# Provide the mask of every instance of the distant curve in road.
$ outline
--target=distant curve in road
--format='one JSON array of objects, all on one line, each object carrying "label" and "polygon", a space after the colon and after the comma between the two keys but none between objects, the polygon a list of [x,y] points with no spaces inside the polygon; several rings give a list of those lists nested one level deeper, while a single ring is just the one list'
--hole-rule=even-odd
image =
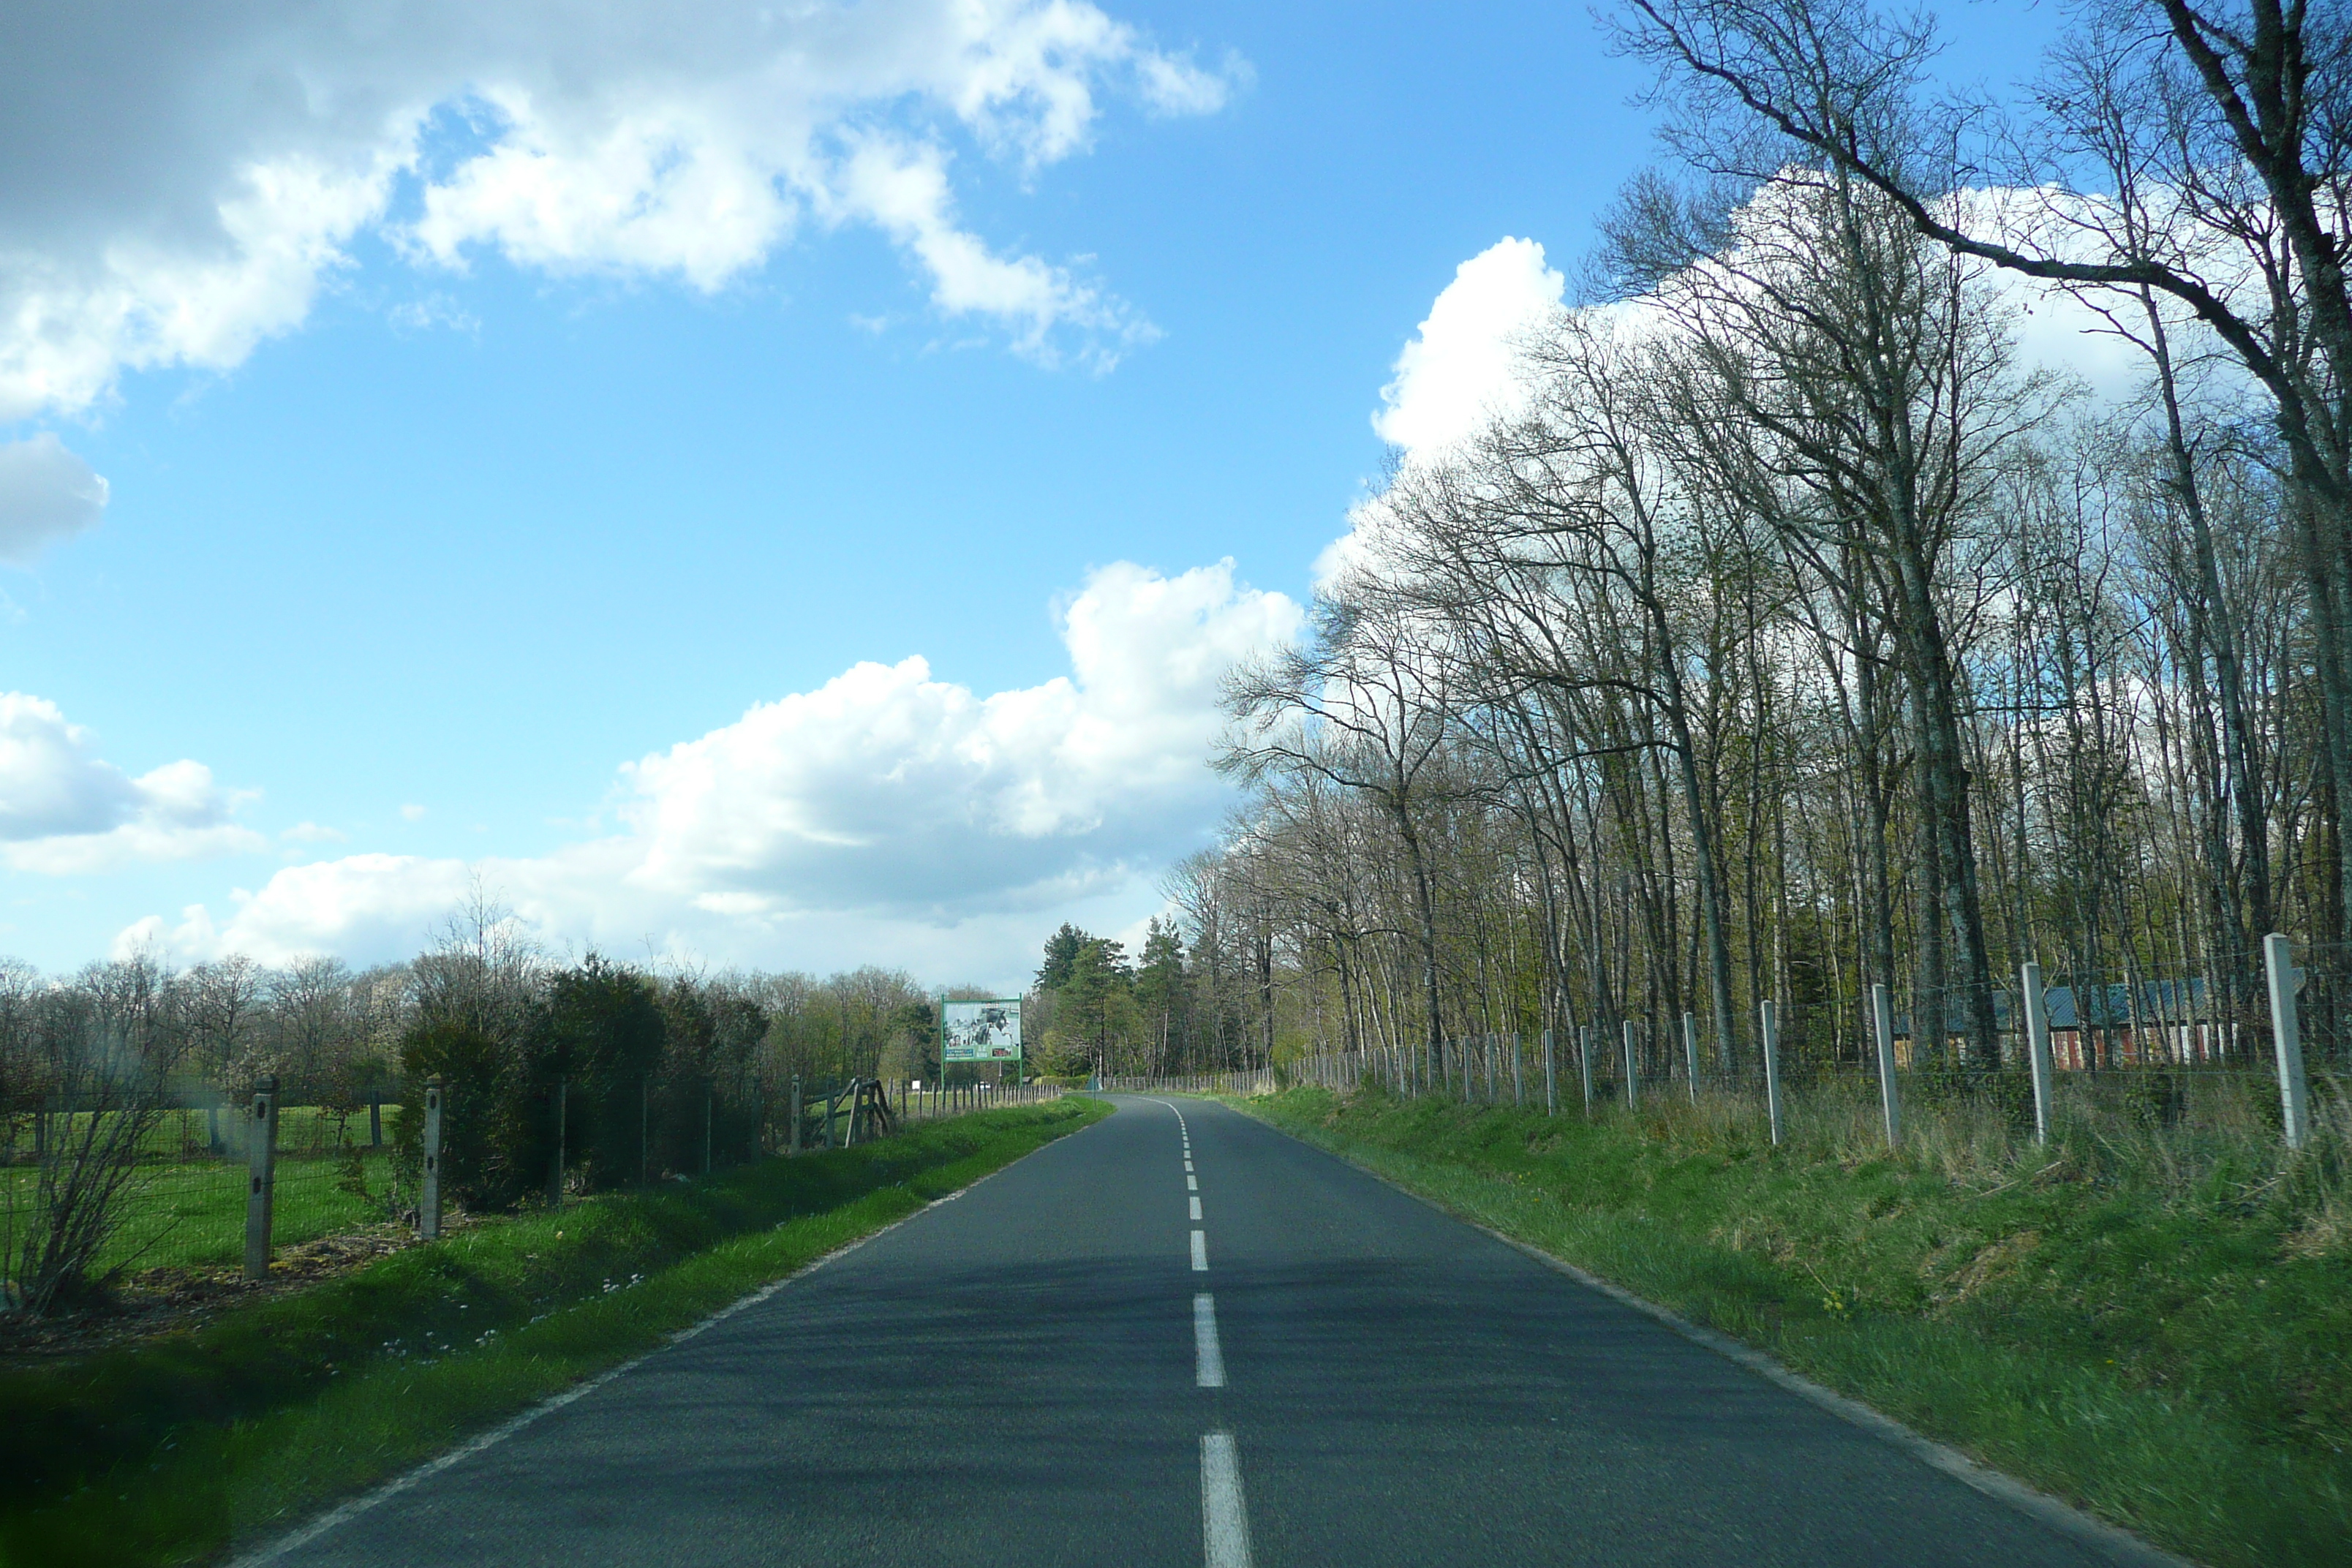
[{"label": "distant curve in road", "polygon": [[1053,1144],[488,1446],[291,1546],[247,1560],[294,1568],[573,1568],[856,1563],[935,1568],[1023,1563],[1120,1568],[1487,1568],[1528,1563],[1606,1566],[1904,1564],[1911,1568],[2082,1568],[2107,1558],[1505,1244],[1214,1102],[1117,1096],[1118,1115]]}]

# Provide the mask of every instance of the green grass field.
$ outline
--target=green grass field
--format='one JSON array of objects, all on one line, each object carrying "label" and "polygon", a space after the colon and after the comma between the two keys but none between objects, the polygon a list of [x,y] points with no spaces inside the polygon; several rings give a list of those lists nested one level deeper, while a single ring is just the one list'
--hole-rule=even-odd
[{"label": "green grass field", "polygon": [[[227,1265],[242,1258],[248,1178],[234,1115],[224,1111],[224,1134],[232,1152],[226,1158],[208,1155],[209,1129],[203,1110],[167,1112],[141,1142],[143,1156],[125,1203],[122,1221],[99,1260],[100,1272]],[[366,1110],[347,1116],[312,1107],[286,1107],[280,1111],[273,1219],[274,1244],[289,1247],[386,1218],[382,1201],[346,1190],[341,1155],[347,1138],[359,1145],[368,1193],[381,1195],[390,1183],[390,1151],[365,1146],[370,1131]],[[0,1199],[19,1228],[31,1222],[39,1180],[28,1164],[0,1169]],[[52,1137],[73,1137],[78,1117],[53,1121]]]},{"label": "green grass field", "polygon": [[[131,1273],[160,1267],[199,1267],[234,1263],[242,1258],[247,1202],[247,1172],[240,1163],[204,1161],[144,1164],[134,1177],[122,1223],[100,1258],[100,1273],[121,1268]],[[383,1204],[344,1190],[342,1163],[332,1158],[287,1158],[277,1163],[272,1229],[275,1246],[289,1246],[383,1221],[386,1216]],[[38,1183],[35,1172],[21,1168],[0,1172],[0,1192],[20,1217],[30,1213]],[[362,1162],[370,1193],[383,1193],[390,1177],[389,1151],[364,1152]]]},{"label": "green grass field", "polygon": [[[371,1133],[370,1115],[365,1106],[350,1113],[315,1106],[281,1106],[278,1120],[278,1147],[282,1156],[294,1156],[332,1152],[352,1143],[368,1145]],[[175,1109],[162,1113],[140,1142],[142,1158],[173,1160],[211,1157],[214,1122],[204,1110]],[[223,1107],[216,1119],[225,1157],[243,1160],[243,1119],[234,1108]],[[85,1129],[90,1112],[52,1117],[52,1136],[70,1139]],[[29,1128],[21,1117],[14,1130],[17,1157],[27,1156],[33,1141]],[[389,1141],[397,1104],[386,1103],[381,1108],[384,1136]]]},{"label": "green grass field", "polygon": [[437,1245],[410,1247],[310,1290],[233,1310],[200,1331],[54,1369],[0,1373],[0,1564],[9,1568],[131,1568],[208,1561],[270,1538],[317,1508],[396,1474],[480,1429],[637,1352],[732,1301],[1109,1112],[1101,1101],[1077,1099],[919,1123],[900,1134],[848,1149],[774,1160],[653,1193],[610,1195],[467,1229]]},{"label": "green grass field", "polygon": [[1235,1104],[1468,1216],[1766,1351],[1796,1369],[1994,1466],[2204,1563],[2268,1568],[2352,1562],[2352,1235],[2343,1194],[2352,1130],[2332,1123],[2303,1156],[2214,1134],[2133,1133],[2112,1122],[2069,1127],[2049,1150],[2020,1152],[2006,1129],[1924,1115],[1899,1159],[1845,1129],[1843,1110],[1810,1115],[1775,1149],[1744,1106],[1667,1104],[1584,1117],[1297,1089]]}]

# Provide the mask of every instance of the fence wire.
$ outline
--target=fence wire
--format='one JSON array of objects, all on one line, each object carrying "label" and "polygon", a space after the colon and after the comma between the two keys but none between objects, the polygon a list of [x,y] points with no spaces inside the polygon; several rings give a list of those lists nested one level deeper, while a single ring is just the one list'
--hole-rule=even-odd
[{"label": "fence wire", "polygon": [[[2035,1131],[2043,1117],[2129,1127],[2186,1127],[2276,1138],[2284,1130],[2278,1049],[2282,1026],[2292,1036],[2307,1077],[2330,1095],[2352,1065],[2352,943],[2302,950],[2281,973],[2293,1006],[2284,1026],[2274,1007],[2273,952],[2226,955],[2189,974],[2059,968],[2040,977],[2052,1071],[2046,1107],[2035,1106],[2022,973],[2005,987],[1897,985],[1774,1005],[1779,1085],[1788,1101],[1885,1127],[1890,1079],[1898,1135],[1903,1110],[1972,1115],[1987,1126]],[[1286,1069],[1288,1077],[1342,1091],[1368,1085],[1399,1095],[1436,1095],[1465,1103],[1565,1109],[1725,1099],[1762,1103],[1766,1084],[1759,1017],[1738,1019],[1727,1039],[1708,1013],[1603,1018],[1532,1034],[1477,1033],[1427,1045],[1359,1051],[1314,1050]]]}]

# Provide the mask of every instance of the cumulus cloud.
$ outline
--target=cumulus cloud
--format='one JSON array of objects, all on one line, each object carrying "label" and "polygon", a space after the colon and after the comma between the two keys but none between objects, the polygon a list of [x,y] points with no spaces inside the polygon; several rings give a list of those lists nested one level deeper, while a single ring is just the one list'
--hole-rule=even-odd
[{"label": "cumulus cloud", "polygon": [[1371,423],[1382,439],[1413,456],[1432,455],[1473,435],[1492,417],[1517,405],[1520,396],[1516,343],[1560,308],[1567,279],[1548,263],[1540,243],[1507,237],[1459,266],[1399,355]]},{"label": "cumulus cloud", "polygon": [[113,10],[41,7],[14,26],[0,68],[0,420],[87,406],[127,368],[235,366],[264,338],[297,327],[362,231],[382,233],[423,266],[459,269],[481,251],[550,272],[662,276],[711,290],[761,265],[811,217],[878,225],[929,282],[938,310],[1005,323],[1024,350],[1045,358],[1051,335],[1123,341],[1137,326],[1130,310],[1039,258],[1001,254],[958,224],[944,180],[956,141],[1031,172],[1087,148],[1106,95],[1127,95],[1155,114],[1214,112],[1237,70],[1204,71],[1085,0],[829,0],[783,8],[738,3],[681,8],[644,0],[538,0],[488,6],[464,0],[259,0],[227,12],[146,7],[131,49]]},{"label": "cumulus cloud", "polygon": [[[1518,343],[1564,308],[1565,280],[1536,241],[1507,237],[1460,265],[1400,353],[1370,419],[1376,432],[1410,463],[1439,460],[1454,447],[1521,405],[1525,395],[1518,365]],[[1987,269],[1982,283],[2012,309],[2008,325],[2021,365],[2074,378],[2100,403],[2118,403],[2145,387],[2149,373],[2146,355],[2081,295],[2011,272]],[[1351,510],[1348,530],[1323,549],[1314,565],[1314,580],[1320,585],[1372,559],[1381,512],[1376,497]],[[1652,300],[1643,299],[1581,308],[1608,312],[1639,331],[1654,330],[1661,319]],[[2015,191],[1970,192],[1971,205],[1989,211],[2024,205]],[[2195,322],[2175,321],[2176,347],[2208,341]],[[2089,254],[2084,230],[2076,226],[2060,237],[2075,250]]]},{"label": "cumulus cloud", "polygon": [[35,696],[0,692],[0,860],[16,869],[55,875],[100,871],[135,862],[179,859],[260,848],[265,840],[235,820],[235,812],[251,796],[221,789],[205,765],[183,759],[134,778],[99,755],[89,731],[68,721],[55,704]]},{"label": "cumulus cloud", "polygon": [[0,562],[20,565],[28,564],[45,545],[96,526],[109,500],[109,483],[47,432],[24,440],[0,445]]},{"label": "cumulus cloud", "polygon": [[[1519,367],[1519,342],[1562,308],[1566,277],[1548,263],[1542,245],[1535,241],[1508,237],[1459,265],[1395,360],[1371,421],[1375,432],[1409,463],[1440,461],[1449,449],[1521,405],[1526,393]],[[1322,550],[1312,565],[1312,578],[1319,587],[1371,561],[1381,508],[1376,496],[1351,509],[1348,529]]]},{"label": "cumulus cloud", "polygon": [[236,950],[268,961],[320,950],[368,958],[412,951],[477,872],[551,938],[626,951],[648,938],[725,958],[837,953],[906,952],[955,928],[1001,931],[1030,911],[1119,897],[1202,837],[1225,797],[1203,764],[1219,721],[1218,680],[1239,657],[1297,633],[1301,612],[1289,598],[1236,583],[1231,561],[1171,576],[1124,563],[1098,570],[1058,611],[1070,671],[1035,686],[984,695],[937,677],[923,658],[856,665],[816,689],[755,706],[732,723],[620,767],[614,789],[620,831],[541,857],[476,861],[362,853],[282,869],[222,912],[192,906],[176,924],[146,926],[191,956]]}]

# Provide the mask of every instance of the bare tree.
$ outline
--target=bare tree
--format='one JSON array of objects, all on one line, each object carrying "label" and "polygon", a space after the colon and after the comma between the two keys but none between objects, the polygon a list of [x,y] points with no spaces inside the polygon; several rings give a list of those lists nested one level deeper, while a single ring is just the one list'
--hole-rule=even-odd
[{"label": "bare tree", "polygon": [[1411,873],[1421,947],[1426,1045],[1433,1064],[1443,1066],[1444,1047],[1434,889],[1419,819],[1429,805],[1453,701],[1453,670],[1425,644],[1407,613],[1342,586],[1318,596],[1313,639],[1236,668],[1226,679],[1223,702],[1235,725],[1216,760],[1221,772],[1255,783],[1286,774],[1311,773],[1374,800],[1393,823]]}]

